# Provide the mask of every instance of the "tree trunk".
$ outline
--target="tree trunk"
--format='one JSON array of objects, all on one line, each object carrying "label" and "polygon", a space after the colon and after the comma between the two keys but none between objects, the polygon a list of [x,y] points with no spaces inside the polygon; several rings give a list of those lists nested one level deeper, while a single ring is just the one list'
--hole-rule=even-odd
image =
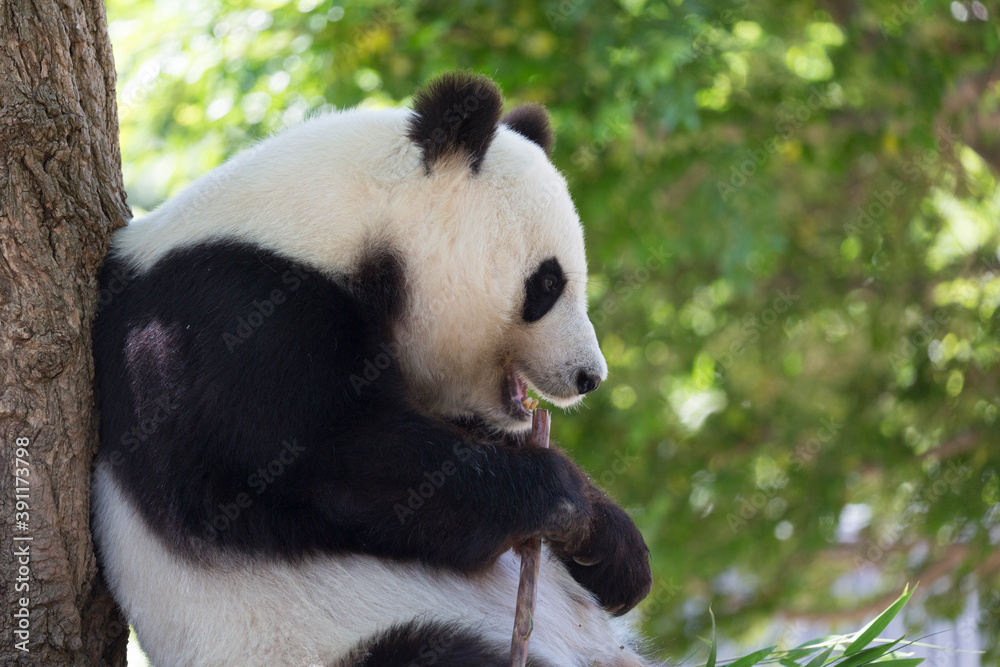
[{"label": "tree trunk", "polygon": [[111,232],[129,218],[120,167],[114,69],[103,4],[96,0],[0,0],[0,450],[2,454],[0,489],[0,580],[3,584],[3,609],[0,618],[0,665],[124,665],[127,627],[99,578],[89,530],[90,469],[97,442],[92,386],[91,326],[97,306],[97,272],[107,249]]}]

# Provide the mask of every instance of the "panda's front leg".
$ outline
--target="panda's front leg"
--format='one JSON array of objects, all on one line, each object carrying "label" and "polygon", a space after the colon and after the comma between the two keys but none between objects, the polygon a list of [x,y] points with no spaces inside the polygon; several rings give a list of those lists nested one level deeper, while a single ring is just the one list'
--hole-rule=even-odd
[{"label": "panda's front leg", "polygon": [[[632,609],[648,595],[652,585],[652,577],[649,559],[649,550],[639,530],[629,515],[601,489],[592,483],[588,476],[587,497],[590,508],[590,521],[585,538],[571,543],[560,540],[558,536],[549,536],[548,542],[551,549],[562,561],[575,580],[595,595],[603,608],[617,616],[623,615]],[[520,443],[512,440],[507,446],[519,447]],[[585,472],[580,469],[579,474],[586,477]]]},{"label": "panda's front leg", "polygon": [[616,615],[626,614],[648,595],[652,582],[648,548],[640,532],[626,512],[596,486],[590,485],[589,496],[591,503],[591,526],[587,538],[575,548],[566,549],[557,544],[552,545],[554,550],[561,558],[574,579],[596,595],[603,608]]},{"label": "panda's front leg", "polygon": [[[630,517],[588,480],[584,472],[558,449],[528,448],[477,434],[418,412],[388,409],[354,433],[343,433],[329,469],[336,481],[321,490],[319,501],[329,519],[338,525],[338,534],[354,536],[344,547],[399,559],[416,559],[429,564],[469,573],[479,571],[495,562],[500,555],[529,536],[542,535],[580,583],[595,594],[604,607],[614,613],[625,613],[645,597],[651,585],[648,549]],[[373,423],[378,423],[378,436],[373,441],[362,434]]]},{"label": "panda's front leg", "polygon": [[[328,448],[330,460],[322,462],[326,480],[314,487],[314,502],[341,540],[339,547],[402,560],[416,559],[428,564],[468,573],[478,572],[493,564],[500,555],[530,536],[541,535],[565,554],[577,553],[587,542],[593,542],[593,489],[583,472],[558,449],[523,448],[473,436],[467,431],[420,413],[386,410],[356,431],[341,433],[336,448]],[[379,425],[374,439],[366,436],[373,422]]]}]

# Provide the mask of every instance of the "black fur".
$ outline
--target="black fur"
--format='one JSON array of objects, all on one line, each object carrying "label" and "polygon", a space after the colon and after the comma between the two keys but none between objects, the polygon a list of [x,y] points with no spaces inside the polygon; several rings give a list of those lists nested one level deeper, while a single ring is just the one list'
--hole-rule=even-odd
[{"label": "black fur", "polygon": [[549,258],[542,262],[527,280],[525,284],[525,298],[522,313],[525,322],[533,322],[542,318],[555,304],[565,288],[566,280],[562,269],[557,259]]},{"label": "black fur", "polygon": [[505,115],[501,122],[543,148],[547,155],[551,155],[554,138],[547,110],[542,106],[531,102],[517,107]]},{"label": "black fur", "polygon": [[590,487],[593,516],[590,536],[575,551],[572,557],[565,558],[564,562],[572,576],[585,587],[595,593],[603,608],[617,615],[621,615],[629,611],[647,596],[652,586],[652,579],[648,561],[648,547],[627,514],[599,489]]},{"label": "black fur", "polygon": [[[365,640],[354,653],[355,657],[349,660],[344,667],[469,667],[505,667],[510,664],[509,647],[494,647],[488,645],[474,633],[454,625],[412,622],[404,625],[396,626],[372,639]],[[546,667],[535,658],[529,663],[535,667]]]},{"label": "black fur", "polygon": [[[118,260],[108,259],[101,280],[123,276],[126,286],[102,309],[95,327],[95,356],[101,416],[102,459],[108,461],[155,531],[193,556],[212,546],[290,559],[313,551],[359,551],[403,559],[412,558],[462,571],[477,571],[523,537],[540,531],[571,545],[587,536],[589,521],[588,484],[576,466],[556,450],[524,449],[511,442],[480,440],[469,431],[427,415],[410,401],[399,372],[394,342],[383,335],[400,309],[404,269],[389,251],[370,257],[356,277],[339,280],[303,269],[273,253],[227,242],[173,251],[145,275],[129,274]],[[575,510],[570,517],[556,509],[563,500]]]},{"label": "black fur", "polygon": [[625,513],[601,511],[603,496],[558,449],[526,448],[468,425],[446,423],[423,412],[409,397],[397,363],[398,350],[389,332],[405,307],[405,266],[391,249],[370,247],[355,276],[329,276],[300,266],[274,253],[229,241],[173,250],[145,274],[130,272],[122,261],[110,256],[102,271],[101,286],[108,294],[95,323],[94,348],[102,446],[98,458],[108,464],[151,528],[183,555],[197,560],[228,550],[270,558],[294,559],[313,552],[361,552],[398,559],[411,559],[464,572],[478,571],[527,536],[541,533],[564,559],[583,552],[601,559],[601,569],[582,572],[577,577],[607,603],[634,605],[645,593],[649,567],[641,536]]},{"label": "black fur", "polygon": [[402,261],[391,249],[376,245],[368,248],[364,255],[364,261],[360,262],[355,274],[350,277],[348,284],[353,296],[368,309],[370,318],[375,324],[381,339],[390,340],[392,335],[391,326],[401,314],[405,305],[405,276]]},{"label": "black fur", "polygon": [[445,74],[432,81],[414,96],[414,113],[409,122],[408,137],[423,149],[423,162],[428,173],[441,158],[455,154],[465,154],[473,173],[478,172],[496,132],[502,108],[502,96],[496,85],[485,77],[471,73],[458,72]]}]

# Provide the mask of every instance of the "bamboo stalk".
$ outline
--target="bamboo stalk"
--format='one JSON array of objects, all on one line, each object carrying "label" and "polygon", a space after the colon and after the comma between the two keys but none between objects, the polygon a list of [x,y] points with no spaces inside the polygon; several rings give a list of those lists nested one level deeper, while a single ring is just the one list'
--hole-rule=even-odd
[{"label": "bamboo stalk", "polygon": [[[516,604],[511,650],[511,667],[525,667],[528,654],[528,644],[533,628],[537,581],[541,556],[541,537],[532,537],[515,547],[515,551],[520,555],[520,578]],[[536,409],[533,414],[531,433],[527,446],[549,448],[550,419],[549,412],[544,409]]]}]

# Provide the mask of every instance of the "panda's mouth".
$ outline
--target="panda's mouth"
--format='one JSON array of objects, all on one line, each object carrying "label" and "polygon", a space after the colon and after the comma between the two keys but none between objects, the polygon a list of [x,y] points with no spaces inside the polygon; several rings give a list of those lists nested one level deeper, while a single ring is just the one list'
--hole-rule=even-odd
[{"label": "panda's mouth", "polygon": [[507,372],[506,381],[506,387],[509,398],[509,413],[516,418],[526,419],[531,417],[531,412],[527,405],[531,400],[528,395],[528,389],[527,384],[518,374],[515,370],[511,369]]}]

